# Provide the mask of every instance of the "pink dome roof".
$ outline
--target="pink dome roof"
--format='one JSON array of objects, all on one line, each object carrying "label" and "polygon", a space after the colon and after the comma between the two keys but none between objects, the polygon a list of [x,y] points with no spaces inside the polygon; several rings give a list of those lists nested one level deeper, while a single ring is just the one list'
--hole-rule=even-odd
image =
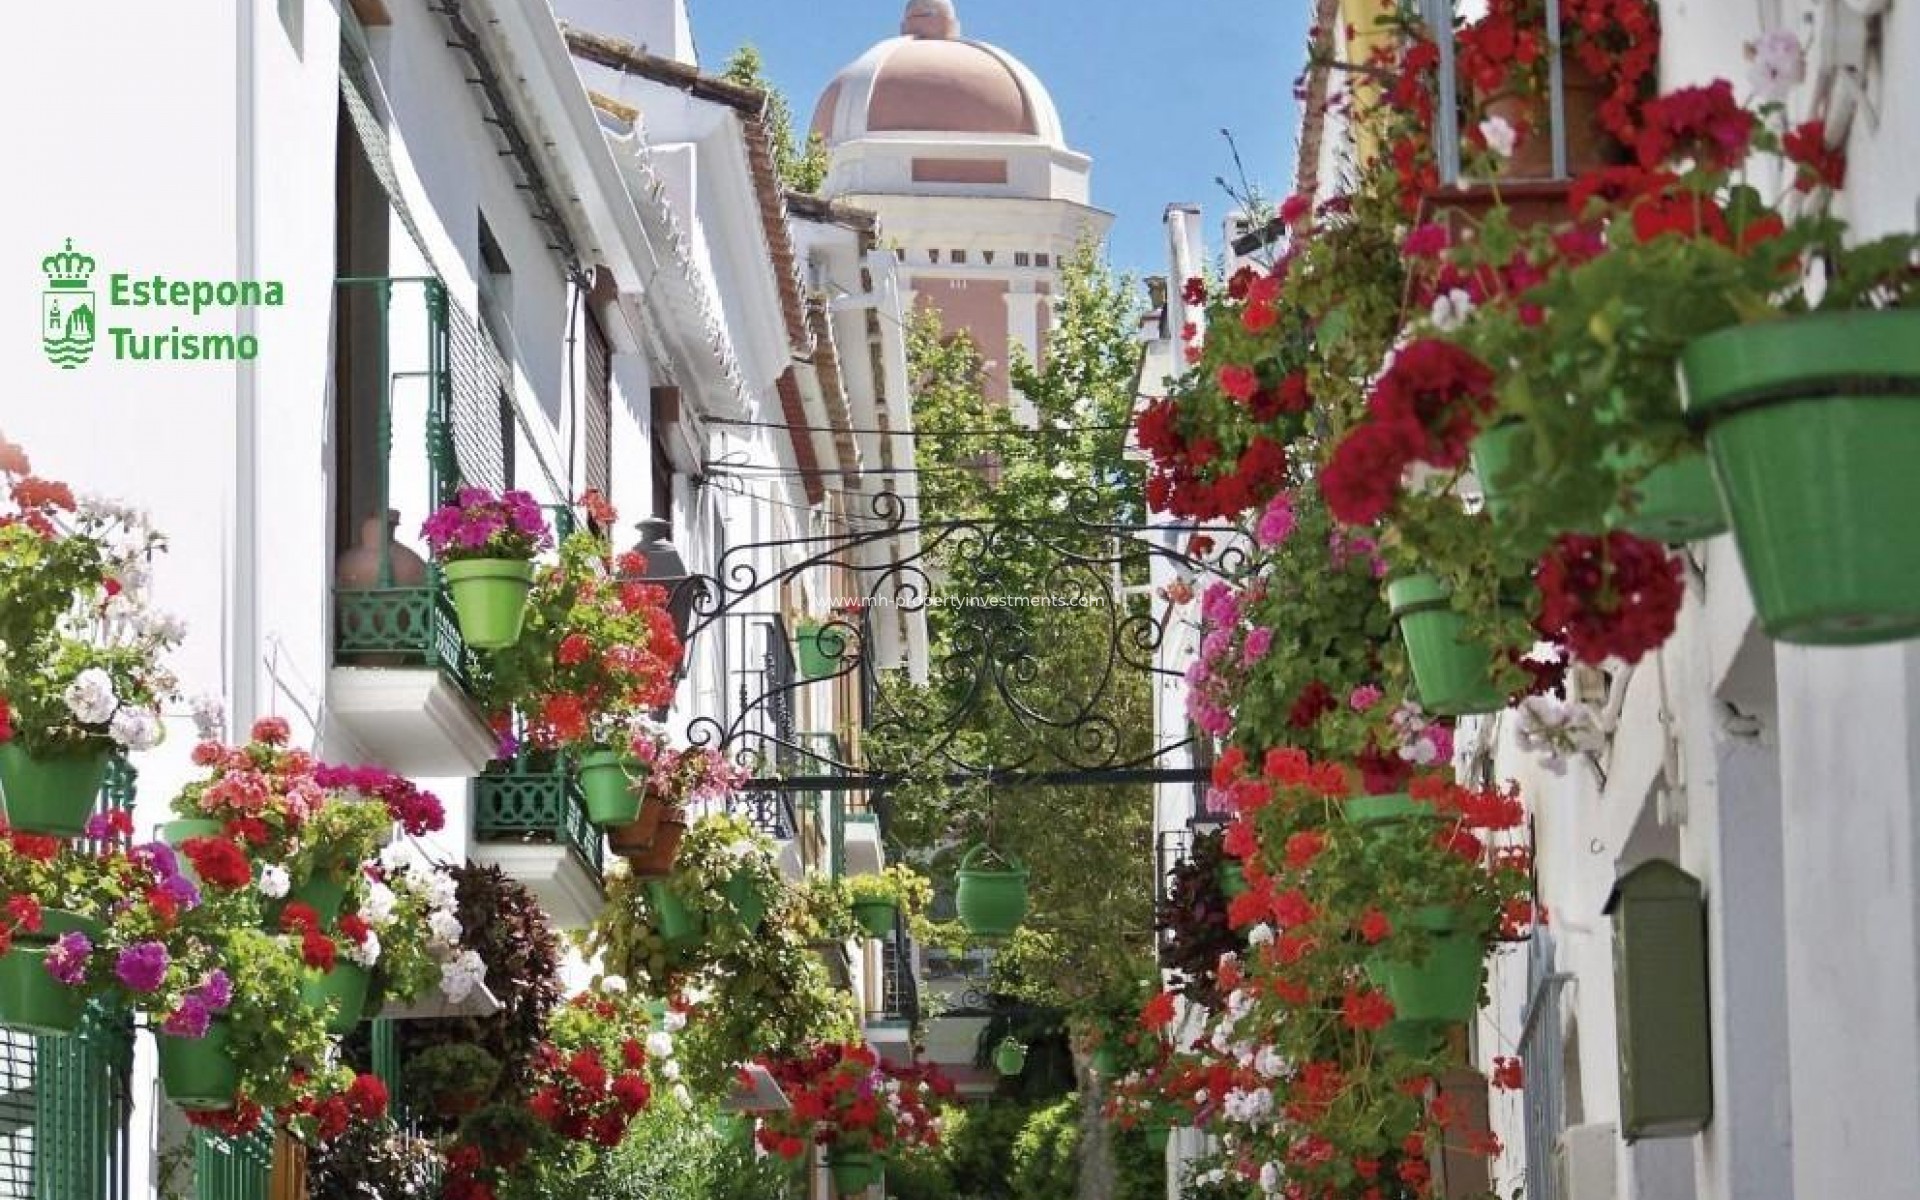
[{"label": "pink dome roof", "polygon": [[901,35],[878,44],[838,74],[820,98],[811,127],[831,145],[873,133],[964,133],[1039,137],[1064,147],[1058,116],[1050,97],[1032,72],[1006,52],[986,43],[962,39],[950,0],[910,0],[901,27]]}]

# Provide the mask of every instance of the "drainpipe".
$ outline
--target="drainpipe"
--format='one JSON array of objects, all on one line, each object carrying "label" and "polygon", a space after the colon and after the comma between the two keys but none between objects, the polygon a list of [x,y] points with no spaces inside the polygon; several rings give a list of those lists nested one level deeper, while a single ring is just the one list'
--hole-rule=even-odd
[{"label": "drainpipe", "polygon": [[[259,715],[258,672],[261,645],[257,597],[259,580],[258,393],[256,373],[251,363],[235,360],[235,468],[233,501],[231,611],[227,626],[226,666],[230,729],[246,728]],[[237,4],[236,139],[236,278],[257,277],[258,251],[256,161],[257,77],[256,4]],[[256,334],[257,316],[250,307],[236,308],[237,335]]]}]

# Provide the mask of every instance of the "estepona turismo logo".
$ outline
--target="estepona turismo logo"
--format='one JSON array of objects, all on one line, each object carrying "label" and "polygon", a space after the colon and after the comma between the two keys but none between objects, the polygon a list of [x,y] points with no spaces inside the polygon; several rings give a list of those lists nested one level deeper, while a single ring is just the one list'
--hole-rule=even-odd
[{"label": "estepona turismo logo", "polygon": [[106,357],[116,361],[163,364],[254,360],[261,351],[257,334],[232,332],[230,313],[241,308],[278,307],[284,303],[284,286],[277,280],[215,280],[117,272],[107,276],[107,312],[103,317],[92,282],[98,263],[68,240],[40,263],[47,282],[42,297],[42,342],[49,361],[63,370],[75,370],[91,360],[104,332]]}]

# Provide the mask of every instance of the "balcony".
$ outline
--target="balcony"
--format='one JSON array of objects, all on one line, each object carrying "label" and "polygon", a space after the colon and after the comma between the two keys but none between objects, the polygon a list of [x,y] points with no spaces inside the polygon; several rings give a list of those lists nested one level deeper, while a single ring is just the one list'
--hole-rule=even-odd
[{"label": "balcony", "polygon": [[[339,279],[336,380],[340,401],[337,521],[359,541],[342,554],[334,598],[334,650],[329,682],[329,709],[372,758],[401,773],[426,777],[472,776],[482,771],[494,751],[494,739],[468,695],[472,652],[464,645],[439,569],[395,541],[393,525],[422,520],[431,509],[450,501],[464,478],[455,449],[455,364],[466,357],[455,353],[446,290],[437,278],[372,278]],[[412,431],[423,454],[395,456],[397,428]],[[395,507],[404,495],[417,508]]]},{"label": "balcony", "polygon": [[472,782],[473,839],[468,856],[478,864],[495,866],[533,891],[558,928],[579,928],[588,925],[603,905],[604,847],[600,830],[588,820],[577,779],[564,760],[540,761],[524,756],[511,762],[495,762]]}]

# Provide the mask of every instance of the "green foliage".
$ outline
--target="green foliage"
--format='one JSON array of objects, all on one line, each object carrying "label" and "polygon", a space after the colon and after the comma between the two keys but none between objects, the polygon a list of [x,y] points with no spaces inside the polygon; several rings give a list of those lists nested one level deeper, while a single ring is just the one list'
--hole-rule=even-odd
[{"label": "green foliage", "polygon": [[1011,1200],[1069,1200],[1074,1196],[1078,1177],[1078,1166],[1080,1105],[1077,1095],[1070,1094],[1051,1105],[1033,1111],[1014,1140],[1011,1151]]},{"label": "green foliage", "polygon": [[782,183],[788,190],[810,194],[818,192],[824,181],[829,166],[827,150],[823,139],[817,134],[808,134],[803,141],[798,138],[791,108],[783,93],[765,79],[763,58],[755,46],[747,43],[736,50],[723,67],[722,76],[732,82],[756,89],[766,94],[767,102],[763,118],[766,124],[777,173]]},{"label": "green foliage", "polygon": [[309,1200],[431,1200],[439,1195],[439,1154],[430,1140],[403,1132],[390,1118],[374,1121],[354,1121],[341,1137],[320,1141],[311,1147],[307,1180]]},{"label": "green foliage", "polygon": [[781,1200],[796,1194],[797,1170],[776,1157],[758,1158],[738,1117],[727,1116],[710,1107],[657,1102],[635,1119],[624,1142],[608,1153],[599,1156],[570,1186],[567,1194],[604,1200]]},{"label": "green foliage", "polygon": [[483,1101],[494,1091],[501,1074],[501,1062],[481,1046],[459,1043],[448,1043],[427,1048],[406,1062],[402,1075],[404,1095],[410,1106],[420,1111],[439,1112]]}]

